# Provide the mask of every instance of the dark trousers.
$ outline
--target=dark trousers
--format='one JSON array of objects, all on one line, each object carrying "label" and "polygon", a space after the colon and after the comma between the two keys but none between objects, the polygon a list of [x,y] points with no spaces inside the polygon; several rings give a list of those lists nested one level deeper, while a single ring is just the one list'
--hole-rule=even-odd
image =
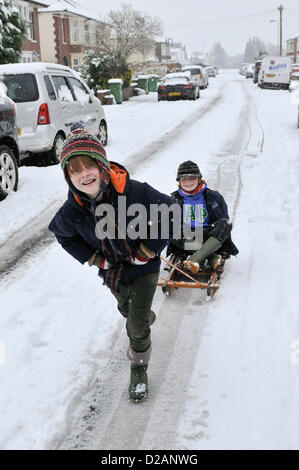
[{"label": "dark trousers", "polygon": [[112,292],[116,298],[118,303],[118,309],[123,316],[127,319],[126,326],[128,336],[132,347],[135,351],[139,352],[147,350],[151,342],[150,335],[150,326],[154,319],[155,315],[151,308],[156,288],[159,275],[159,271],[152,273],[150,273],[136,280],[128,287],[121,285],[119,293]]},{"label": "dark trousers", "polygon": [[[213,223],[211,226],[203,227],[203,243],[211,236],[215,238],[222,244],[228,239],[229,239],[232,228],[232,224],[227,221],[229,220],[222,218]],[[184,245],[185,239],[181,239],[179,240],[171,240],[168,246],[167,251],[167,256],[172,253],[176,253],[180,254],[185,253],[186,255],[190,254],[190,251],[184,251]]]}]

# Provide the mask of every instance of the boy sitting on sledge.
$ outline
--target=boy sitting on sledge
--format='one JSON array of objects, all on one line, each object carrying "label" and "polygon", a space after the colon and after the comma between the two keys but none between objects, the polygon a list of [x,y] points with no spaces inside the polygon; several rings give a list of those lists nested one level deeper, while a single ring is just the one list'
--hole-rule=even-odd
[{"label": "boy sitting on sledge", "polygon": [[237,255],[239,251],[232,241],[231,236],[232,225],[229,220],[227,205],[222,195],[218,192],[208,188],[206,182],[202,179],[202,175],[197,164],[191,161],[186,161],[179,165],[176,179],[179,185],[178,189],[171,194],[172,198],[182,206],[182,231],[184,226],[189,225],[193,231],[196,228],[202,228],[202,245],[199,247],[196,239],[189,241],[183,237],[179,240],[172,240],[168,245],[167,255],[174,253],[183,255],[186,259],[183,263],[185,270],[197,275],[207,257],[212,270],[216,270],[223,262],[223,260],[228,258],[232,255]]}]

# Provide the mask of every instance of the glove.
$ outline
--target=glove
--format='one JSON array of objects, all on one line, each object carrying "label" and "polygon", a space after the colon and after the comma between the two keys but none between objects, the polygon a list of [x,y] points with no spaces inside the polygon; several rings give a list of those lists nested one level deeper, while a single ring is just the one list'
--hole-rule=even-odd
[{"label": "glove", "polygon": [[119,264],[115,265],[112,265],[107,269],[104,272],[99,269],[99,275],[103,280],[103,284],[107,286],[113,292],[118,293],[120,289],[120,284],[121,276],[123,268],[123,264]]},{"label": "glove", "polygon": [[144,265],[149,262],[149,258],[145,258],[141,256],[137,253],[135,254],[135,258],[131,258],[130,261],[131,264],[136,265]]},{"label": "glove", "polygon": [[150,250],[142,243],[140,243],[140,244],[137,250],[136,249],[135,257],[130,259],[130,263],[134,265],[144,265],[151,259],[155,257],[155,253]]},{"label": "glove", "polygon": [[95,266],[104,270],[106,270],[109,268],[109,264],[105,257],[100,254],[99,252],[95,252],[89,259],[88,262],[89,266]]}]

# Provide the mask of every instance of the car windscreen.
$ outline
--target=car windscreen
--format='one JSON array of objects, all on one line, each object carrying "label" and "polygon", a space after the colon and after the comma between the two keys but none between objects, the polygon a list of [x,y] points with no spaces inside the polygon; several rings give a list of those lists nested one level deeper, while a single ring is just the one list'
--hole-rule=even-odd
[{"label": "car windscreen", "polygon": [[26,73],[24,74],[10,74],[4,75],[0,78],[6,86],[7,90],[7,96],[12,99],[15,103],[30,102],[39,100],[39,94],[35,76],[34,74]]},{"label": "car windscreen", "polygon": [[164,85],[170,85],[185,84],[190,83],[188,79],[184,77],[176,77],[174,78],[166,78],[163,82]]}]

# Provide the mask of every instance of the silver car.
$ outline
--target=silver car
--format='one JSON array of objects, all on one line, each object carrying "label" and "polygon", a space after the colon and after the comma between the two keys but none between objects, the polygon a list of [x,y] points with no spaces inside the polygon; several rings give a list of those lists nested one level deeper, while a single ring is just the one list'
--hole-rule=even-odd
[{"label": "silver car", "polygon": [[108,138],[106,118],[100,102],[77,73],[70,68],[56,64],[36,62],[27,64],[23,63],[17,64],[0,65],[0,78],[5,84],[7,88],[7,94],[17,105],[17,122],[21,129],[21,134],[19,138],[19,144],[20,154],[44,155],[52,162],[58,163],[61,149],[64,141],[70,129],[72,122],[77,121],[82,121],[85,128],[98,136],[102,144],[106,146]]}]

